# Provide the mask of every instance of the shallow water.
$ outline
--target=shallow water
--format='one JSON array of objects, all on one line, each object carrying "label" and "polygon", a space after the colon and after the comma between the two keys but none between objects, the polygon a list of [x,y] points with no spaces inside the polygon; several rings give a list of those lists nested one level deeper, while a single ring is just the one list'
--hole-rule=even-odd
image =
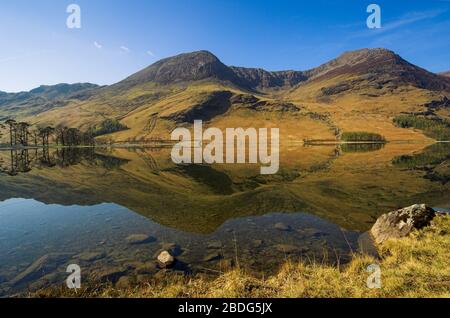
[{"label": "shallow water", "polygon": [[[449,144],[438,144],[427,147],[415,144],[388,144],[383,147],[312,147],[292,146],[281,150],[280,173],[272,176],[260,176],[258,165],[174,165],[170,159],[170,148],[91,149],[10,151],[0,151],[0,291],[0,295],[11,295],[52,285],[62,285],[67,277],[66,268],[68,264],[79,264],[84,278],[93,282],[108,280],[115,282],[122,275],[140,281],[160,273],[154,261],[159,251],[168,248],[179,260],[174,270],[189,273],[202,272],[216,274],[238,264],[258,275],[273,273],[289,258],[311,262],[345,263],[357,248],[357,240],[360,234],[369,229],[379,215],[394,209],[416,203],[426,203],[434,207],[449,208]],[[147,241],[132,245],[127,238],[135,234],[148,235]]]}]

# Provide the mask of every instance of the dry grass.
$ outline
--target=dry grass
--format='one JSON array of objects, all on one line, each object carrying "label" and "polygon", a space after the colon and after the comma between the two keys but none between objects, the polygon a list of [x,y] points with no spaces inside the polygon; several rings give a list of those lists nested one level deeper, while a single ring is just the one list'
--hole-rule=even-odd
[{"label": "dry grass", "polygon": [[[318,264],[286,263],[277,275],[264,279],[258,279],[239,269],[235,269],[214,279],[203,276],[187,277],[180,275],[169,275],[157,281],[126,290],[121,290],[110,287],[100,287],[84,290],[75,294],[70,294],[66,291],[44,290],[31,296],[36,297],[93,297],[174,298],[190,298],[203,297],[210,298],[223,297],[227,298],[260,297],[290,298],[359,297],[450,297],[450,227],[450,216],[437,216],[431,226],[406,238],[386,242],[380,249],[382,258],[378,260],[368,256],[355,255],[353,260],[347,265],[341,268]],[[382,287],[378,289],[369,289],[366,282],[369,275],[366,268],[371,264],[378,264],[381,268],[381,279]]]}]

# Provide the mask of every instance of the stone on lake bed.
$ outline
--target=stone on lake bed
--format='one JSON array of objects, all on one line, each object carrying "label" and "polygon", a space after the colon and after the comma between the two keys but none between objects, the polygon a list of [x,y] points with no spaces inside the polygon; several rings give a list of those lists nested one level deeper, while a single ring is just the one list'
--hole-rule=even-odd
[{"label": "stone on lake bed", "polygon": [[163,251],[158,255],[157,259],[159,264],[162,268],[167,268],[172,266],[175,262],[175,258],[167,251]]},{"label": "stone on lake bed", "polygon": [[285,224],[286,223],[279,222],[274,225],[275,230],[276,229],[282,231],[290,231],[291,229],[291,227],[290,226]]},{"label": "stone on lake bed", "polygon": [[212,242],[208,242],[207,247],[207,249],[221,249],[223,246],[221,242],[219,241],[210,241]]},{"label": "stone on lake bed", "polygon": [[100,281],[101,282],[108,282],[115,283],[125,274],[126,270],[126,269],[123,268],[118,266],[116,267],[108,267],[102,268],[97,271],[93,275],[95,279]]},{"label": "stone on lake bed", "polygon": [[203,260],[206,262],[210,262],[222,259],[223,257],[221,253],[217,252],[213,252],[206,255]]},{"label": "stone on lake bed", "polygon": [[30,265],[22,272],[15,277],[10,283],[11,286],[15,286],[27,282],[35,280],[52,272],[57,269],[58,266],[66,262],[70,258],[69,254],[60,254],[56,253],[54,254],[48,254],[41,257],[34,262]]},{"label": "stone on lake bed", "polygon": [[[179,245],[175,243],[161,243],[161,248],[160,252],[163,251],[168,251],[171,255],[176,256],[182,255],[183,251]],[[158,254],[159,256],[159,253]]]},{"label": "stone on lake bed", "polygon": [[157,272],[158,270],[157,264],[153,262],[147,262],[149,263],[145,263],[137,267],[136,268],[135,270],[137,274],[145,275],[146,274],[153,274]]},{"label": "stone on lake bed", "polygon": [[98,260],[103,258],[107,255],[103,252],[85,252],[78,255],[74,257],[77,258],[82,261],[90,262]]},{"label": "stone on lake bed", "polygon": [[253,240],[253,243],[252,241],[253,246],[257,248],[262,246],[264,243],[264,241],[262,240],[256,239],[258,240]]},{"label": "stone on lake bed", "polygon": [[310,248],[306,247],[298,247],[293,245],[287,244],[277,244],[279,245],[275,245],[276,250],[278,251],[286,254],[290,254],[302,252],[308,252]]},{"label": "stone on lake bed", "polygon": [[132,234],[126,238],[127,243],[131,244],[132,245],[143,244],[155,241],[155,238],[145,234]]}]

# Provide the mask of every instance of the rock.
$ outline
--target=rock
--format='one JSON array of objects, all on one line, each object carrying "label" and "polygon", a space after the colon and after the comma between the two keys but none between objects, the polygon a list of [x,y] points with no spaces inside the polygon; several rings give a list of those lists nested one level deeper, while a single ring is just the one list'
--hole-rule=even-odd
[{"label": "rock", "polygon": [[277,250],[280,252],[287,254],[291,254],[301,252],[308,252],[309,250],[309,248],[305,247],[298,247],[293,245],[285,244],[277,244],[279,245],[275,245],[276,250]]},{"label": "rock", "polygon": [[207,249],[222,249],[223,246],[221,242],[219,241],[210,241],[212,242],[208,242],[207,247]]},{"label": "rock", "polygon": [[119,278],[115,285],[116,288],[121,289],[129,289],[132,285],[132,279],[128,276],[123,276]]},{"label": "rock", "polygon": [[84,252],[74,257],[82,261],[90,262],[98,260],[103,258],[107,255],[103,252]]},{"label": "rock", "polygon": [[291,229],[291,227],[281,222],[274,224],[274,228],[281,231],[290,231]]},{"label": "rock", "polygon": [[205,256],[203,260],[206,262],[209,262],[219,260],[223,258],[222,254],[218,252],[211,252]]},{"label": "rock", "polygon": [[312,235],[314,238],[320,238],[326,236],[330,235],[329,234],[325,232],[319,231],[314,232]]},{"label": "rock", "polygon": [[141,275],[152,274],[156,273],[158,271],[157,264],[153,263],[146,263],[136,268],[136,273]]},{"label": "rock", "polygon": [[132,245],[143,244],[155,241],[155,238],[152,237],[144,234],[133,234],[129,236],[126,239],[127,242]]},{"label": "rock", "polygon": [[264,243],[263,240],[253,240],[252,244],[253,246],[253,247],[257,248],[261,247]]},{"label": "rock", "polygon": [[15,286],[29,281],[36,280],[41,277],[46,275],[57,269],[57,267],[66,261],[70,256],[67,254],[48,254],[43,256],[34,262],[27,268],[13,279],[10,283],[11,286]]},{"label": "rock", "polygon": [[434,210],[424,204],[417,204],[412,206],[388,213],[381,216],[376,222],[370,231],[377,244],[380,244],[389,239],[394,238],[399,238],[407,236],[415,229],[420,229],[426,226],[428,226],[436,214]]},{"label": "rock", "polygon": [[178,256],[182,254],[183,252],[183,251],[179,245],[175,243],[162,243],[161,245],[161,249],[158,254],[158,255],[163,251],[167,251],[173,256]]},{"label": "rock", "polygon": [[114,284],[115,283],[125,274],[126,270],[120,267],[106,267],[108,268],[103,268],[93,274],[93,277],[97,280],[101,282],[110,282]]},{"label": "rock", "polygon": [[160,253],[157,258],[159,265],[163,268],[168,268],[172,266],[175,262],[175,258],[167,251],[164,251]]}]

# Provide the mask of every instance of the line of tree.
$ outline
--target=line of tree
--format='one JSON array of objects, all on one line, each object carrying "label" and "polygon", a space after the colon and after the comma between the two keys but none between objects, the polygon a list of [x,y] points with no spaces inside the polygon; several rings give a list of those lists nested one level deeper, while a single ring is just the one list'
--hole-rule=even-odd
[{"label": "line of tree", "polygon": [[95,143],[95,138],[93,134],[90,130],[83,132],[76,128],[70,128],[63,126],[58,126],[55,130],[55,140],[57,145],[68,146],[92,145],[96,144]]},{"label": "line of tree", "polygon": [[[30,129],[31,125],[26,122],[17,122],[12,119],[7,119],[4,124],[0,124],[0,129],[5,129],[9,130],[9,143],[11,147],[21,146],[25,147],[30,145],[30,142],[37,146],[40,141],[43,147],[49,147],[51,137],[55,141],[57,145],[68,146],[95,145],[95,137],[91,131],[83,132],[76,128],[70,128],[63,126],[59,126],[55,128],[49,126],[43,127],[39,127],[35,129]],[[2,137],[1,130],[0,132],[0,138]]]}]

